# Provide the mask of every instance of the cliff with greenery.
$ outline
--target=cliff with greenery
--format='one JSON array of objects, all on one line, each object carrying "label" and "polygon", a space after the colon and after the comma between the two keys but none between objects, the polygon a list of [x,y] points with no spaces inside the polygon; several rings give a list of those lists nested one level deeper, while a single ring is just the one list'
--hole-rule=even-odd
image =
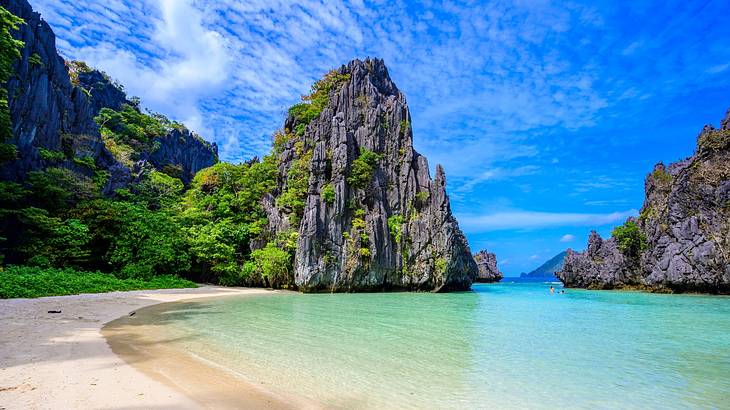
[{"label": "cliff with greenery", "polygon": [[309,291],[431,290],[443,291],[468,289],[476,276],[477,268],[470,254],[467,242],[451,212],[445,189],[445,176],[442,168],[437,165],[435,179],[430,178],[427,160],[413,149],[410,116],[405,98],[392,81],[382,59],[355,60],[329,73],[312,87],[312,93],[290,109],[283,131],[276,138],[274,150],[279,177],[267,211],[270,216],[270,237],[295,237],[294,282],[298,288]]},{"label": "cliff with greenery", "polygon": [[275,135],[271,154],[237,165],[217,162],[217,148],[165,116],[142,111],[139,99],[131,98],[105,74],[76,61],[65,61],[57,54],[53,32],[25,0],[0,0],[4,31],[0,32],[1,73],[0,120],[4,121],[0,175],[0,261],[4,267],[0,292],[3,297],[151,287],[162,284],[188,286],[180,277],[200,282],[299,289],[307,291],[438,290],[467,290],[477,272],[465,239],[450,211],[443,170],[438,166],[435,181],[430,178],[426,159],[414,151],[406,100],[392,83],[381,60],[356,61],[328,74],[313,86],[312,94],[291,109],[284,128]]},{"label": "cliff with greenery", "polygon": [[66,61],[57,53],[54,34],[50,27],[31,7],[26,0],[1,0],[0,5],[4,10],[2,66],[0,80],[3,84],[2,113],[2,160],[0,164],[0,178],[7,181],[24,182],[30,173],[52,168],[62,168],[81,178],[92,178],[108,196],[116,190],[144,177],[144,170],[151,169],[164,172],[187,183],[197,171],[217,162],[216,147],[202,140],[184,127],[159,115],[142,112],[136,99],[128,99],[121,86],[111,81],[106,74],[92,69],[82,62]]},{"label": "cliff with greenery", "polygon": [[564,268],[556,275],[568,286],[605,289],[610,288],[632,288],[663,292],[685,292],[730,293],[730,109],[718,129],[708,125],[699,134],[696,150],[691,157],[667,166],[659,163],[647,177],[645,184],[646,197],[639,217],[630,219],[622,226],[615,228],[610,239],[604,241],[595,231],[591,235],[587,251],[579,254],[568,249]]}]

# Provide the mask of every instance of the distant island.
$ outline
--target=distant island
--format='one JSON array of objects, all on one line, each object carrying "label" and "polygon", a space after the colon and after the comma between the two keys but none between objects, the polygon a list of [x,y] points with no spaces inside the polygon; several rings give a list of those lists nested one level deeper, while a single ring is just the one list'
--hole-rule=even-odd
[{"label": "distant island", "polygon": [[563,251],[553,257],[535,269],[527,273],[521,273],[519,278],[528,279],[550,279],[557,280],[555,273],[563,268],[564,259],[567,254],[567,251]]}]

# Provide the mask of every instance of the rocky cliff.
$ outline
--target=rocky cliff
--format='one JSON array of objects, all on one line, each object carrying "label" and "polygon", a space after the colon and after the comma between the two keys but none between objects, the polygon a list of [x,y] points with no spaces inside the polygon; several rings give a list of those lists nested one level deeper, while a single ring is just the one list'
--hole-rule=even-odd
[{"label": "rocky cliff", "polygon": [[[617,236],[604,240],[595,232],[591,233],[587,250],[583,253],[568,251],[563,269],[557,275],[567,286],[593,288],[635,288],[656,291],[730,293],[730,109],[718,129],[708,125],[699,133],[697,148],[691,157],[667,166],[659,163],[647,177],[645,183],[645,200],[639,218],[629,220],[623,230],[617,231]],[[635,234],[627,235],[629,228],[637,227]]]},{"label": "rocky cliff", "polygon": [[[64,61],[56,49],[54,33],[48,24],[34,11],[26,0],[0,0],[0,5],[25,21],[12,36],[24,42],[20,58],[14,63],[14,74],[7,83],[13,138],[7,142],[16,146],[17,159],[0,164],[0,178],[7,180],[24,181],[28,172],[53,166],[69,169],[78,174],[92,177],[95,171],[107,171],[109,176],[105,192],[110,193],[115,189],[125,185],[133,179],[129,168],[115,158],[105,146],[94,118],[102,108],[119,109],[130,102],[120,86],[114,83],[104,74],[81,63]],[[167,164],[179,168],[181,180],[188,182],[197,170],[214,164],[217,160],[217,148],[186,130],[173,129],[166,137],[159,138],[159,151],[141,153],[140,157],[162,170]],[[94,166],[90,167],[78,159],[93,158]],[[42,155],[43,152],[64,153],[56,156]]]},{"label": "rocky cliff", "polygon": [[[157,148],[153,151],[145,151],[141,153],[139,160],[149,162],[155,169],[162,170],[177,176],[187,185],[199,170],[214,165],[218,160],[218,154],[217,145],[206,141],[182,125],[168,129],[165,135],[153,138],[152,145]],[[140,113],[139,102],[135,99],[130,100],[121,86],[110,79],[108,75],[96,69],[92,69],[82,62],[76,61],[67,62],[72,82],[85,90],[90,97],[91,110],[94,117],[105,107],[119,112],[126,105],[133,106]]]},{"label": "rocky cliff", "polygon": [[[35,12],[26,0],[1,0],[0,5],[25,21],[13,35],[24,43],[20,58],[15,63],[14,74],[7,83],[13,138],[8,142],[14,144],[17,150],[17,159],[0,164],[0,174],[3,179],[23,180],[28,171],[40,169],[50,165],[50,161],[41,157],[39,149],[55,151],[66,151],[71,154],[59,165],[81,173],[89,173],[88,169],[74,164],[73,157],[90,155],[94,157],[98,165],[104,168],[116,167],[117,163],[113,157],[105,148],[94,121],[89,98],[83,90],[71,84],[64,60],[59,56],[55,44],[55,36],[49,25]],[[114,173],[124,179],[124,173]]]},{"label": "rocky cliff", "polygon": [[445,190],[446,179],[443,168],[437,165],[435,179],[431,179],[427,160],[413,149],[409,110],[404,96],[392,82],[382,59],[353,60],[316,83],[305,102],[292,108],[285,124],[285,132],[277,137],[275,148],[278,152],[280,181],[276,194],[265,203],[274,231],[280,234],[288,229],[298,233],[294,265],[296,285],[303,291],[452,290],[468,290],[477,273],[477,267],[471,256],[467,241],[452,214]]},{"label": "rocky cliff", "polygon": [[473,256],[478,268],[478,274],[476,280],[478,282],[488,283],[500,281],[504,276],[497,266],[496,255],[485,250],[483,250]]}]

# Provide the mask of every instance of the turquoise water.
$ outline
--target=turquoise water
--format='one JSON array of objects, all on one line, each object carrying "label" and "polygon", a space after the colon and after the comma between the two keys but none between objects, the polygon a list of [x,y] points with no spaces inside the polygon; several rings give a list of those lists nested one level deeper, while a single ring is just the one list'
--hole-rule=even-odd
[{"label": "turquoise water", "polygon": [[361,294],[283,294],[226,298],[168,305],[166,312],[156,314],[182,349],[218,364],[270,390],[302,396],[332,407],[351,408],[643,408],[730,408],[730,297],[567,290],[567,294],[549,294],[549,284],[476,284],[471,292],[447,294],[409,293]]}]

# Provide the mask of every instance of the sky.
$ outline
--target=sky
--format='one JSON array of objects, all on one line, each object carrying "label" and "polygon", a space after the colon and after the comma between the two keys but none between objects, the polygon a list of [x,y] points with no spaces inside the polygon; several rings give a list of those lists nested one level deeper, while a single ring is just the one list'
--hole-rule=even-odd
[{"label": "sky", "polygon": [[269,152],[272,132],[282,127],[286,111],[324,73],[355,58],[383,57],[394,81],[407,98],[411,113],[415,148],[428,158],[432,171],[438,162],[444,166],[453,210],[474,251],[485,249],[496,253],[500,269],[509,277],[529,271],[566,248],[584,249],[591,229],[605,235],[642,207],[644,178],[657,161],[668,163],[691,155],[703,124],[718,124],[730,105],[730,25],[726,21],[730,6],[726,0],[706,1],[669,0],[568,2],[540,0],[480,1],[246,0],[29,0],[56,32],[58,48],[66,58],[83,60],[107,72],[150,109],[182,122],[219,146],[221,160],[236,162]]}]

